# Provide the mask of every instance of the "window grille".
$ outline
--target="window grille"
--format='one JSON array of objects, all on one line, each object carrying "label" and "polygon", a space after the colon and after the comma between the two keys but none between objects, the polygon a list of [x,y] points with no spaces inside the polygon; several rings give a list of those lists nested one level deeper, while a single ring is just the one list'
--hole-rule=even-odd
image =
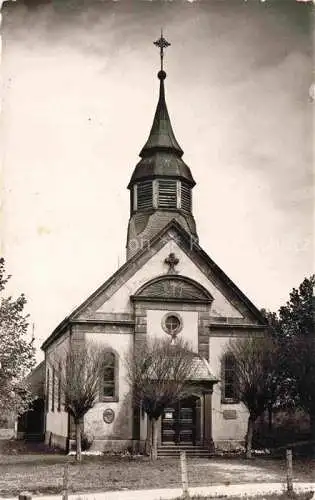
[{"label": "window grille", "polygon": [[187,184],[183,183],[181,183],[181,207],[183,210],[191,212],[192,204],[191,189]]},{"label": "window grille", "polygon": [[177,184],[176,180],[159,180],[158,185],[158,208],[177,208]]},{"label": "window grille", "polygon": [[153,196],[152,181],[146,181],[139,184],[138,183],[137,190],[137,209],[139,210],[152,208],[152,198]]},{"label": "window grille", "polygon": [[105,356],[104,364],[102,390],[102,398],[104,399],[111,398],[115,398],[116,366],[116,358],[114,353],[108,352]]},{"label": "window grille", "polygon": [[236,371],[236,360],[232,354],[226,354],[223,359],[223,393],[222,391],[223,399],[227,402],[237,402],[238,398],[237,384]]}]

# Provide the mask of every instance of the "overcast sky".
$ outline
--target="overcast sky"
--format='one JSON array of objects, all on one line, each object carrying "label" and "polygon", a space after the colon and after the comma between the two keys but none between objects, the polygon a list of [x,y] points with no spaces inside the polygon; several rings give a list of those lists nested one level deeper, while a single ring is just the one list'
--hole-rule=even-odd
[{"label": "overcast sky", "polygon": [[191,169],[197,185],[194,189],[194,210],[201,246],[257,306],[275,310],[286,301],[290,290],[312,272],[313,215],[312,106],[308,91],[312,81],[311,5],[290,0],[229,0],[196,2],[172,1],[100,1],[58,0],[40,5],[30,1],[30,7],[16,3],[5,9],[3,17],[3,106],[2,129],[4,148],[2,156],[3,182],[2,248],[11,278],[10,292],[26,294],[38,347],[64,317],[113,273],[124,262],[127,225],[129,214],[129,194],[126,188],[150,129],[158,97],[159,54],[152,42],[158,38],[161,25],[170,44],[165,57],[167,103],[176,137],[184,151],[184,159]]}]

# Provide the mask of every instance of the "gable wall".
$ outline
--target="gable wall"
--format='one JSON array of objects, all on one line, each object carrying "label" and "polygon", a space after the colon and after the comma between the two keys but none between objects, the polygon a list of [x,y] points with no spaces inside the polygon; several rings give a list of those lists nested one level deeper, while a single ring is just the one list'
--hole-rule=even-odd
[{"label": "gable wall", "polygon": [[[173,241],[169,241],[146,263],[124,284],[107,300],[96,310],[99,312],[116,312],[132,313],[132,305],[129,299],[130,295],[135,294],[140,287],[150,280],[160,275],[166,274],[168,268],[164,261],[172,251],[179,259],[179,263],[176,268],[179,274],[186,276],[196,281],[205,287],[210,293],[214,299],[211,309],[212,316],[220,316],[242,318],[242,314],[233,306],[229,302],[223,295],[209,280],[201,270],[197,267],[180,247]],[[79,316],[84,318],[84,312]]]}]

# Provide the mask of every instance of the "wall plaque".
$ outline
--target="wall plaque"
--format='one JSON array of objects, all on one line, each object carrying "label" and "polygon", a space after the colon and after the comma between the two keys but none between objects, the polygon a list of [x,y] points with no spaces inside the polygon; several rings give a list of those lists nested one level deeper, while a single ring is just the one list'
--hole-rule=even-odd
[{"label": "wall plaque", "polygon": [[103,418],[104,422],[108,424],[112,423],[115,417],[115,413],[114,412],[111,408],[108,408],[104,410],[103,414]]},{"label": "wall plaque", "polygon": [[223,418],[227,420],[231,419],[235,419],[237,418],[237,414],[236,410],[224,410],[223,413]]}]

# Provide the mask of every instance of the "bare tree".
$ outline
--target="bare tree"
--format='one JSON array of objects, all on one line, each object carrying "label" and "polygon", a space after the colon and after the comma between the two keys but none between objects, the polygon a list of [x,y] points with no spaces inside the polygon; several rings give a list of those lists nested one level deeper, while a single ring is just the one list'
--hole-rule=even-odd
[{"label": "bare tree", "polygon": [[179,339],[172,340],[167,338],[162,340],[156,339],[150,341],[144,341],[131,352],[126,360],[128,377],[133,390],[133,395],[134,403],[146,413],[148,417],[150,425],[148,434],[149,438],[149,451],[151,459],[155,460],[157,457],[157,437],[158,431],[157,422],[163,413],[165,408],[182,398],[189,390],[187,383],[192,376],[196,355],[189,349],[189,344]]},{"label": "bare tree", "polygon": [[82,458],[81,449],[81,423],[84,416],[95,404],[99,397],[101,378],[103,375],[106,365],[106,353],[105,349],[95,344],[85,344],[79,344],[71,345],[69,350],[62,353],[53,360],[53,366],[59,381],[59,390],[63,397],[65,409],[73,418],[76,431],[76,460],[80,462]]},{"label": "bare tree", "polygon": [[254,425],[258,417],[262,415],[267,408],[277,400],[279,392],[278,367],[279,352],[275,343],[269,336],[265,337],[250,336],[245,338],[234,339],[229,342],[226,353],[233,356],[235,363],[235,376],[239,400],[245,405],[249,412],[246,439],[246,457],[251,459],[252,453],[252,442]]}]

